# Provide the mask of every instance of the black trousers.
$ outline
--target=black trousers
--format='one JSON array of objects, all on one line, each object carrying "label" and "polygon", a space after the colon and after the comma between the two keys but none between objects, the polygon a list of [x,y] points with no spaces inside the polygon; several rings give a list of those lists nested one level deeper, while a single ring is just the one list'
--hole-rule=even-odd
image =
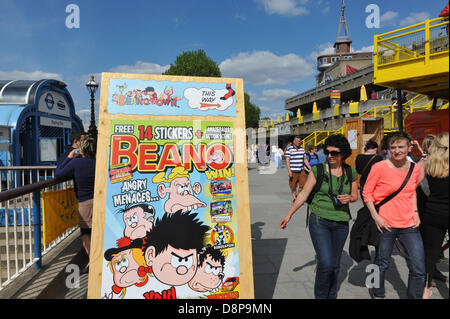
[{"label": "black trousers", "polygon": [[449,221],[449,217],[444,215],[440,215],[426,212],[423,217],[421,225],[421,230],[424,247],[426,268],[426,286],[430,287],[433,276],[436,266],[436,264],[439,259],[446,231],[448,230]]}]

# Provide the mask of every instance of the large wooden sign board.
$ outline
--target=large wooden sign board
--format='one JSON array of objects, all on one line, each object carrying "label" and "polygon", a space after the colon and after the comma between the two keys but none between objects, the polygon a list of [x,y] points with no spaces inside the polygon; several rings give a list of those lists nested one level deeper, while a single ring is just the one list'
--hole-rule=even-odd
[{"label": "large wooden sign board", "polygon": [[131,74],[102,73],[93,221],[88,292],[88,298],[178,299],[183,298],[254,298],[252,263],[243,84],[242,79],[185,77]]}]

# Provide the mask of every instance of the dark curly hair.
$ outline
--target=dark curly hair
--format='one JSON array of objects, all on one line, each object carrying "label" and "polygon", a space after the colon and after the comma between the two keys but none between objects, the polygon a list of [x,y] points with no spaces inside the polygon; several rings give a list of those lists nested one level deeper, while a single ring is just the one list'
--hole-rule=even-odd
[{"label": "dark curly hair", "polygon": [[339,134],[335,135],[332,135],[328,137],[325,141],[325,149],[329,146],[335,147],[340,149],[343,160],[344,160],[350,156],[351,156],[352,152],[350,145],[348,141],[343,135]]},{"label": "dark curly hair", "polygon": [[365,145],[364,150],[367,151],[369,149],[378,149],[378,143],[373,140],[369,140]]}]

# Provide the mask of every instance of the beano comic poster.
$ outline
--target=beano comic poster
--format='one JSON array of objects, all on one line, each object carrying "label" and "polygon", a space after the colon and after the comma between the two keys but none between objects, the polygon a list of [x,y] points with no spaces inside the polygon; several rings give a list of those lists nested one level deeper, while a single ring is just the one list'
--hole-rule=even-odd
[{"label": "beano comic poster", "polygon": [[[220,111],[220,102],[216,103],[216,93],[220,93],[219,100],[228,94],[227,107],[222,109],[229,117],[220,120],[174,117],[161,119],[157,117],[145,118],[150,111],[144,108],[135,111],[143,117],[129,119],[124,115],[111,117],[106,126],[105,139],[107,146],[102,147],[108,161],[96,167],[107,173],[101,193],[104,212],[102,229],[100,299],[233,299],[240,298],[239,230],[238,223],[239,214],[248,214],[248,211],[238,211],[237,203],[234,122],[235,111],[230,112],[228,108],[237,106],[231,84],[223,83],[210,85],[183,83],[183,92],[178,91],[181,84],[165,82],[159,86],[157,80],[147,84],[142,80],[114,80],[109,83],[108,108],[114,103],[114,113],[120,105],[127,107],[125,113],[135,112],[130,106],[140,102],[142,106],[176,108],[179,115],[189,113],[186,108],[198,109],[189,105],[192,91],[185,97],[185,92],[193,87],[200,97],[207,91],[210,98],[202,101],[207,104],[218,104],[209,107],[212,112]],[[136,85],[152,92],[162,90],[150,97],[137,91]],[[96,198],[95,208],[101,206]]]}]

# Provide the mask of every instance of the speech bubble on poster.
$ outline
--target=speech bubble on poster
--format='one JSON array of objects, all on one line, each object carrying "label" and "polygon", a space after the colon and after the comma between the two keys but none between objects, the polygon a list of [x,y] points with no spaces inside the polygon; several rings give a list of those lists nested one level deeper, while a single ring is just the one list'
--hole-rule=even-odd
[{"label": "speech bubble on poster", "polygon": [[[153,75],[102,73],[93,220],[88,298],[121,299],[209,299],[254,298],[247,166],[247,160],[239,160],[235,153],[246,149],[245,130],[243,79],[185,77]],[[233,286],[225,281],[234,277]]]}]

